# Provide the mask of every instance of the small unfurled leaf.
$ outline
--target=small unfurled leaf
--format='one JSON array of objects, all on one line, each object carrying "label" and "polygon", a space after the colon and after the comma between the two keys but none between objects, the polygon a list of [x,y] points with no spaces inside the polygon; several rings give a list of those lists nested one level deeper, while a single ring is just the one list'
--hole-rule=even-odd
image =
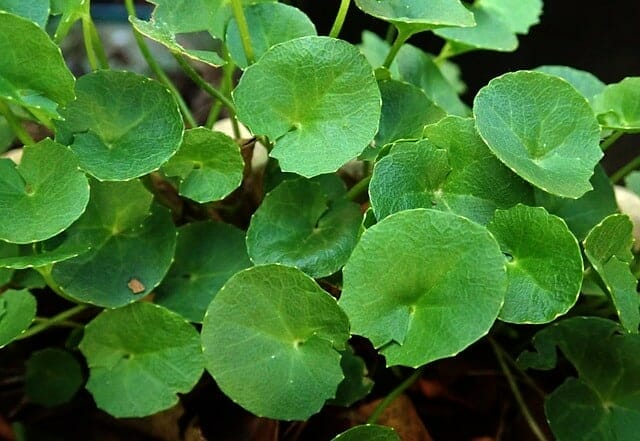
[{"label": "small unfurled leaf", "polygon": [[247,234],[247,250],[253,262],[257,264],[276,263],[297,267],[313,277],[323,277],[335,273],[344,265],[358,240],[362,216],[358,205],[344,199],[329,200],[321,186],[305,179],[284,182],[266,196],[262,204],[253,216]]},{"label": "small unfurled leaf", "polygon": [[23,0],[0,0],[0,9],[5,11],[28,19],[36,23],[40,27],[44,29],[48,20],[50,7],[49,0],[31,0],[27,1]]},{"label": "small unfurled leaf", "polygon": [[545,413],[557,441],[598,440],[635,441],[640,427],[640,404],[637,399],[640,385],[640,335],[623,333],[619,325],[612,321],[594,317],[576,317],[552,324],[536,334],[533,341],[536,352],[524,352],[517,361],[524,367],[548,370],[553,368],[557,361],[556,346],[577,370],[578,378],[570,377],[545,399]]},{"label": "small unfurled leaf", "polygon": [[278,160],[283,171],[291,171],[307,177],[332,172],[361,153],[374,137],[380,117],[381,99],[372,68],[357,48],[344,41],[325,37],[310,36],[291,40],[273,47],[255,64],[246,69],[233,93],[239,119],[256,135],[266,135],[275,145],[270,155]]},{"label": "small unfurled leaf", "polygon": [[365,231],[343,271],[344,285],[339,304],[349,316],[353,333],[367,337],[386,359],[388,365],[420,366],[434,360],[453,356],[487,333],[494,322],[503,303],[507,284],[505,260],[496,241],[484,227],[465,218],[449,213],[426,209],[414,209],[391,215]]},{"label": "small unfurled leaf", "polygon": [[[294,7],[280,3],[258,3],[247,6],[244,10],[249,30],[249,34],[255,58],[259,59],[267,50],[276,44],[306,36],[317,35],[315,26],[306,14]],[[237,22],[233,17],[226,30],[226,43],[231,56],[239,67],[246,68],[249,64],[246,58]]]},{"label": "small unfurled leaf", "polygon": [[183,142],[178,152],[162,167],[162,171],[169,176],[176,176],[180,178],[179,189],[180,194],[193,200],[202,203],[223,199],[239,186],[242,180],[244,163],[238,146],[233,139],[220,132],[215,132],[203,127],[185,131]]},{"label": "small unfurled leaf", "polygon": [[0,64],[0,99],[4,99],[37,112],[41,112],[52,118],[58,118],[57,105],[63,105],[74,99],[74,78],[65,63],[60,50],[51,40],[44,30],[40,29],[33,21],[0,11],[0,52],[4,61]]},{"label": "small unfurled leaf", "polygon": [[81,366],[75,357],[66,351],[54,348],[48,348],[33,353],[26,362],[25,391],[30,402],[46,406],[55,406],[70,401],[83,383],[83,375]]},{"label": "small unfurled leaf", "polygon": [[477,94],[473,107],[478,132],[496,156],[519,175],[534,185],[551,194],[577,199],[592,188],[589,181],[595,167],[603,154],[599,146],[600,128],[588,103],[581,94],[564,80],[541,72],[521,71],[506,74],[494,79]]},{"label": "small unfurled leaf", "polygon": [[77,99],[60,111],[65,120],[56,122],[56,140],[70,147],[78,157],[81,168],[100,180],[123,181],[132,179],[156,170],[177,151],[182,141],[184,125],[177,105],[169,90],[156,81],[130,72],[104,70],[83,75],[76,83]]},{"label": "small unfurled leaf", "polygon": [[178,402],[177,393],[186,393],[197,383],[203,371],[203,360],[198,333],[184,318],[162,307],[145,302],[138,302],[119,309],[105,310],[86,326],[83,338],[79,346],[88,363],[90,375],[86,386],[93,396],[98,407],[116,417],[139,417],[153,414],[172,406]]},{"label": "small unfurled leaf", "polygon": [[384,426],[367,424],[367,425],[356,426],[340,434],[332,439],[332,441],[401,441],[398,435],[392,428]]},{"label": "small unfurled leaf", "polygon": [[598,95],[593,100],[593,106],[601,125],[606,128],[629,133],[640,133],[640,77],[627,77],[618,83],[609,85]]},{"label": "small unfurled leaf", "polygon": [[586,98],[591,102],[593,101],[594,97],[602,92],[606,86],[603,82],[591,73],[581,70],[566,66],[558,65],[544,65],[533,70],[557,76],[567,81]]},{"label": "small unfurled leaf", "polygon": [[371,390],[373,386],[373,381],[367,377],[367,371],[365,363],[363,359],[355,355],[351,347],[347,347],[346,351],[342,351],[342,356],[340,364],[344,374],[344,378],[337,388],[336,397],[328,402],[331,404],[345,407],[349,407],[359,400],[365,397]]},{"label": "small unfurled leaf", "polygon": [[[89,244],[91,250],[77,257],[55,264],[51,275],[66,295],[80,301],[106,307],[118,307],[136,301],[158,285],[168,270],[173,258],[176,240],[176,231],[169,211],[162,207],[152,204],[153,197],[139,181],[103,183],[92,181],[91,199],[85,213],[67,232],[68,246]],[[137,280],[132,291],[130,284],[133,279]],[[145,291],[138,291],[143,285]]]},{"label": "small unfurled leaf", "polygon": [[568,311],[577,301],[581,288],[583,273],[583,263],[579,244],[563,220],[548,213],[544,208],[527,206],[519,204],[508,210],[497,210],[492,220],[487,227],[497,240],[506,259],[508,285],[504,303],[499,316],[501,320],[514,323],[547,323]]},{"label": "small unfurled leaf", "polygon": [[332,297],[323,290],[308,276],[296,269],[279,265],[264,265],[247,269],[233,276],[215,296],[205,316],[202,331],[202,342],[207,368],[222,391],[241,406],[258,416],[286,420],[303,420],[318,412],[327,400],[335,396],[337,387],[343,378],[339,351],[344,350],[349,334],[349,321]]},{"label": "small unfurled leaf", "polygon": [[640,322],[640,298],[637,292],[637,280],[629,266],[633,261],[633,255],[631,249],[633,242],[633,224],[627,215],[615,214],[609,216],[591,230],[584,241],[585,254],[601,278],[610,294],[620,319],[621,323],[628,332],[637,333]]},{"label": "small unfurled leaf", "polygon": [[193,322],[201,322],[208,306],[217,292],[232,275],[252,265],[247,254],[244,232],[230,225],[216,222],[198,222],[188,224],[179,228],[174,262],[160,286],[156,289],[154,301],[178,313]]},{"label": "small unfurled leaf", "polygon": [[87,205],[89,198],[89,187],[86,176],[79,170],[77,160],[69,149],[46,138],[39,143],[25,147],[22,161],[19,166],[9,159],[0,159],[0,209],[2,213],[0,217],[0,240],[16,243],[27,243],[45,240],[56,235],[68,227],[81,216]]},{"label": "small unfurled leaf", "polygon": [[8,290],[0,295],[0,349],[18,337],[27,329],[35,317],[37,304],[34,296],[28,290]]}]

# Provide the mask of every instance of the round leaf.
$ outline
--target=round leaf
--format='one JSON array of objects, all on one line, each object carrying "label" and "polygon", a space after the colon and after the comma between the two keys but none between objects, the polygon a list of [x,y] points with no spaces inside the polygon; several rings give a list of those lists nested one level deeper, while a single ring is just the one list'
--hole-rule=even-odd
[{"label": "round leaf", "polygon": [[201,322],[208,306],[216,293],[230,277],[239,271],[252,265],[246,251],[244,232],[228,224],[209,222],[188,223],[179,228],[174,262],[160,286],[156,289],[154,301],[178,313],[193,322]]},{"label": "round leaf", "polygon": [[497,157],[527,181],[549,193],[576,199],[591,189],[589,180],[596,165],[603,155],[599,146],[600,128],[586,99],[569,84],[560,78],[539,72],[520,71],[499,76],[480,90],[475,99],[473,108],[479,133]]},{"label": "round leaf", "polygon": [[398,28],[401,33],[409,34],[444,26],[471,26],[475,24],[472,14],[457,0],[388,0],[384,1],[376,0],[356,0],[356,5],[363,11],[368,14],[391,23]]},{"label": "round leaf", "polygon": [[0,11],[0,52],[4,60],[0,65],[0,97],[35,111],[43,112],[50,117],[58,118],[57,110],[58,104],[62,105],[74,99],[74,78],[65,63],[60,50],[50,39],[46,33],[30,20]]},{"label": "round leaf", "polygon": [[202,342],[207,368],[223,392],[240,405],[255,415],[284,420],[303,420],[318,412],[326,400],[335,396],[336,390],[343,378],[338,351],[344,349],[349,335],[349,326],[347,318],[333,299],[310,278],[297,269],[278,265],[266,265],[247,269],[233,276],[218,293],[209,307],[202,327]]},{"label": "round leaf", "polygon": [[270,155],[278,160],[283,171],[290,171],[309,177],[334,171],[363,151],[376,133],[380,116],[381,98],[371,67],[357,48],[344,41],[325,37],[308,36],[296,39],[274,46],[255,64],[247,68],[233,93],[239,119],[256,134],[267,136],[276,144]]},{"label": "round leaf", "polygon": [[547,323],[566,313],[577,301],[581,288],[583,272],[583,264],[579,244],[562,219],[549,214],[544,208],[538,207],[533,208],[520,204],[508,210],[497,210],[492,220],[487,227],[499,243],[507,259],[507,273],[508,285],[504,304],[499,316],[501,320],[514,323]]},{"label": "round leaf", "polygon": [[20,0],[0,0],[0,9],[28,19],[34,22],[44,29],[48,20],[49,14],[49,0],[32,0],[28,1]]},{"label": "round leaf", "polygon": [[89,187],[86,176],[79,170],[77,160],[69,149],[50,140],[46,139],[36,144],[25,147],[22,162],[18,165],[8,159],[0,159],[0,210],[3,214],[0,218],[0,239],[15,243],[27,243],[44,240],[54,236],[67,228],[85,211],[89,198]]},{"label": "round leaf", "polygon": [[[279,3],[259,3],[248,6],[244,9],[254,56],[258,59],[271,47],[279,43],[306,36],[317,35],[315,26],[303,11],[288,5]],[[239,67],[244,68],[248,66],[236,19],[232,18],[227,28],[226,35],[226,43],[231,57]]]},{"label": "round leaf", "polygon": [[304,179],[283,182],[266,196],[261,205],[253,216],[247,234],[247,251],[255,264],[276,263],[297,267],[313,277],[323,277],[335,273],[344,265],[358,240],[362,216],[358,205],[344,199],[330,201],[321,186]]},{"label": "round leaf", "polygon": [[367,424],[367,425],[356,426],[340,434],[331,440],[333,441],[401,441],[398,435],[392,428],[384,426],[372,425]]},{"label": "round leaf", "polygon": [[629,77],[616,84],[609,85],[598,95],[593,99],[593,106],[599,120],[603,127],[630,133],[640,133],[640,100],[640,77]]},{"label": "round leaf", "polygon": [[63,350],[52,348],[48,348],[33,353],[26,362],[25,391],[30,402],[47,406],[55,406],[70,401],[83,383],[83,375],[81,366],[74,356]]},{"label": "round leaf", "polygon": [[33,295],[27,290],[8,290],[0,295],[0,349],[16,338],[28,328],[35,317],[37,304]]},{"label": "round leaf", "polygon": [[543,4],[543,0],[478,0],[482,6],[493,14],[500,16],[513,32],[521,34],[526,34],[531,26],[539,23],[539,18],[542,12]]},{"label": "round leaf", "polygon": [[552,65],[546,65],[536,68],[535,71],[541,72],[557,76],[567,81],[586,98],[592,103],[594,97],[603,91],[606,86],[603,82],[591,73],[566,66]]},{"label": "round leaf", "polygon": [[203,127],[185,131],[184,139],[179,151],[162,168],[163,172],[169,176],[176,176],[180,178],[179,189],[180,194],[197,202],[204,203],[222,199],[228,195],[240,185],[242,180],[244,164],[238,145],[230,138],[221,132],[215,132]]},{"label": "round leaf", "polygon": [[506,287],[505,261],[496,241],[485,228],[463,217],[435,210],[415,209],[394,214],[366,230],[343,271],[344,283],[340,304],[350,318],[352,333],[368,337],[386,358],[389,365],[419,366],[438,359],[453,356],[486,334],[496,318],[503,303]]},{"label": "round leaf", "polygon": [[130,72],[116,71],[96,71],[80,78],[76,84],[77,99],[60,111],[65,120],[56,122],[57,129],[56,140],[69,146],[76,154],[83,169],[100,180],[129,180],[156,170],[176,152],[181,144],[184,127],[181,114],[171,93],[158,82]]},{"label": "round leaf", "polygon": [[133,302],[151,292],[160,282],[170,267],[174,254],[176,239],[176,232],[169,210],[152,204],[152,196],[138,180],[128,182],[102,183],[93,180],[91,199],[86,212],[67,232],[70,244],[88,244],[92,249],[76,258],[55,264],[51,275],[65,294],[79,301],[106,307],[117,307]]},{"label": "round leaf", "polygon": [[203,371],[203,360],[198,333],[188,322],[178,315],[159,306],[144,302],[138,302],[119,309],[103,311],[85,327],[84,336],[79,346],[88,363],[90,374],[86,387],[92,394],[98,407],[116,417],[140,417],[153,414],[172,406],[178,402],[177,393],[188,393],[199,379]]}]

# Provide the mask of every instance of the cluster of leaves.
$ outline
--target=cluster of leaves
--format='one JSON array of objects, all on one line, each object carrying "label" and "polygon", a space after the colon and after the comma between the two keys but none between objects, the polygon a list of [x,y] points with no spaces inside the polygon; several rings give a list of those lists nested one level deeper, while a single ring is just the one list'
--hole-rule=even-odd
[{"label": "cluster of leaves", "polygon": [[[197,124],[170,82],[151,57],[159,82],[131,72],[109,70],[86,0],[0,1],[0,147],[9,147],[15,135],[24,146],[21,164],[0,160],[0,345],[25,338],[93,308],[78,345],[90,373],[86,386],[100,408],[117,417],[147,416],[176,404],[179,393],[189,393],[206,369],[224,393],[253,414],[281,420],[304,420],[328,403],[348,406],[367,395],[371,387],[364,363],[348,344],[352,335],[367,337],[390,366],[417,367],[455,355],[488,334],[496,320],[512,324],[545,324],[533,341],[537,352],[522,354],[521,365],[542,370],[556,366],[556,346],[578,371],[547,398],[546,414],[557,439],[632,440],[640,427],[640,346],[636,264],[630,218],[618,212],[611,181],[599,165],[604,149],[622,134],[640,132],[640,77],[606,85],[588,73],[559,65],[503,74],[481,89],[470,108],[459,98],[460,82],[450,57],[476,49],[511,51],[541,14],[541,0],[478,0],[469,5],[458,0],[355,0],[361,10],[389,23],[397,32],[392,44],[366,32],[359,47],[337,38],[349,1],[343,1],[330,37],[318,36],[313,23],[297,8],[272,1],[156,0],[151,20],[136,19],[129,0],[130,19],[142,51],[150,58],[143,35],[164,45],[201,88],[216,98],[209,123],[213,123],[222,105],[267,147],[270,159],[265,171],[253,169],[240,140]],[[51,406],[68,400],[84,381],[77,358],[57,348],[34,353],[27,365],[27,393],[31,401]],[[91,72],[76,79],[67,68],[58,45],[77,20],[82,21]],[[79,305],[35,325],[37,302],[30,290],[42,286]],[[261,202],[244,231],[226,222],[220,200],[252,196]],[[557,319],[570,312],[581,296],[610,299],[619,321],[590,316]],[[222,68],[227,79],[241,68],[240,81],[219,90],[204,82],[187,60]],[[336,440],[392,440],[398,437],[388,428],[367,424],[339,435]],[[415,33],[428,31],[444,39],[443,51],[436,57],[405,43]],[[207,32],[220,43],[205,50],[186,47],[178,37],[193,32]],[[337,170],[355,158],[366,172],[348,192]],[[54,137],[34,142],[20,121],[40,124]],[[160,190],[158,182],[179,194],[178,206]],[[262,175],[267,193],[246,186]],[[322,285],[340,291],[338,302]]]}]

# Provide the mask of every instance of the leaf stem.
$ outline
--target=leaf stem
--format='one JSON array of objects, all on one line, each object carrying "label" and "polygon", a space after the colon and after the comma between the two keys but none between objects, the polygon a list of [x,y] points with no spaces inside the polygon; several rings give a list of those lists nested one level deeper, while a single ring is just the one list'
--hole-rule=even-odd
[{"label": "leaf stem", "polygon": [[[178,90],[171,80],[153,56],[142,35],[132,26],[132,31],[138,47],[143,57],[155,75],[170,91],[176,100],[183,116],[188,126],[195,127],[198,125],[191,111]],[[125,4],[129,17],[136,17],[135,7],[132,0],[125,0]]]},{"label": "leaf stem", "polygon": [[497,360],[503,372],[516,401],[526,421],[534,435],[539,441],[548,441],[544,433],[538,425],[529,410],[519,390],[515,379],[508,366],[501,349],[495,341],[490,337],[487,338],[493,349]]},{"label": "leaf stem", "polygon": [[637,156],[622,167],[612,174],[611,178],[611,182],[615,184],[619,182],[623,179],[629,174],[635,170],[640,167],[640,156]]},{"label": "leaf stem", "polygon": [[358,198],[360,195],[362,193],[368,189],[368,186],[371,179],[371,175],[368,175],[358,182],[352,187],[347,192],[344,196],[344,198],[352,201]]},{"label": "leaf stem", "polygon": [[[236,68],[235,64],[233,63],[227,49],[224,52],[224,57],[226,64],[222,66],[223,73],[221,91],[225,96],[229,97],[233,84],[233,78]],[[213,104],[207,117],[206,126],[213,128],[219,117],[222,106],[222,101],[216,100]]]},{"label": "leaf stem", "polygon": [[236,112],[234,104],[218,90],[205,81],[197,71],[179,54],[173,54],[176,60],[182,69],[193,82],[211,96],[221,101],[235,117]]},{"label": "leaf stem", "polygon": [[402,32],[399,30],[397,35],[383,64],[383,67],[389,69],[398,52],[402,46],[408,39],[412,34]]},{"label": "leaf stem", "polygon": [[237,22],[242,44],[249,66],[255,62],[255,58],[250,36],[248,24],[243,9],[241,0],[231,0],[234,17]]},{"label": "leaf stem", "polygon": [[4,101],[0,100],[0,114],[5,117],[9,126],[18,139],[25,145],[35,144],[34,140],[24,128],[18,118],[13,112],[9,106]]},{"label": "leaf stem", "polygon": [[414,383],[414,382],[418,380],[422,373],[424,367],[422,366],[414,371],[411,376],[408,377],[381,401],[367,420],[367,424],[375,424],[386,408],[399,396]]},{"label": "leaf stem", "polygon": [[59,325],[61,323],[66,322],[70,318],[89,308],[89,305],[84,304],[80,304],[75,306],[56,315],[31,327],[18,337],[17,339],[25,339],[35,335],[53,326]]},{"label": "leaf stem", "polygon": [[350,4],[350,0],[342,0],[337,14],[334,22],[330,31],[329,36],[332,38],[337,38],[340,33],[346,17]]},{"label": "leaf stem", "polygon": [[[84,326],[83,324],[70,320],[66,320],[61,322],[56,323],[52,326],[64,327],[73,328],[80,328]],[[47,322],[51,319],[43,317],[34,317],[34,322],[38,323],[42,323]]]},{"label": "leaf stem", "polygon": [[624,132],[620,131],[616,131],[607,138],[601,143],[601,147],[602,151],[606,151],[609,147],[613,145],[618,139],[624,135]]},{"label": "leaf stem", "polygon": [[92,70],[105,69],[109,69],[108,61],[101,41],[94,23],[90,15],[87,13],[82,16],[82,22],[83,38],[88,60]]}]

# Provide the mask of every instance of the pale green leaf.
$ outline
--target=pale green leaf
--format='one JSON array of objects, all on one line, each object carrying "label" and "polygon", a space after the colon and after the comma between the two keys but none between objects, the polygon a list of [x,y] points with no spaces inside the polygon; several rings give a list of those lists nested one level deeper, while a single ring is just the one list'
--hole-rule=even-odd
[{"label": "pale green leaf", "polygon": [[25,393],[30,402],[50,407],[65,403],[71,400],[83,383],[83,374],[81,365],[76,358],[68,352],[60,349],[52,348],[47,348],[33,353],[26,362],[25,385]]},{"label": "pale green leaf", "polygon": [[291,171],[307,177],[332,172],[361,153],[373,138],[377,130],[380,116],[381,98],[371,67],[357,48],[344,41],[325,37],[310,36],[296,39],[274,46],[255,64],[246,69],[233,93],[239,119],[257,135],[267,135],[275,145],[270,155],[278,160],[283,171]]},{"label": "pale green leaf", "polygon": [[255,415],[282,420],[303,420],[319,411],[327,399],[334,397],[338,386],[343,378],[339,351],[344,349],[349,335],[348,319],[332,297],[324,291],[308,276],[296,269],[279,265],[265,265],[247,269],[233,276],[217,294],[208,309],[202,328],[202,342],[207,368],[223,392],[240,405]]},{"label": "pale green leaf", "polygon": [[353,333],[367,337],[386,359],[388,365],[419,366],[441,358],[453,356],[486,334],[494,322],[503,303],[507,284],[505,260],[496,241],[484,227],[465,218],[449,213],[426,209],[414,209],[391,215],[365,231],[343,270],[344,284],[339,304],[349,316]]},{"label": "pale green leaf", "polygon": [[640,77],[627,77],[618,83],[609,85],[598,95],[593,100],[593,106],[601,125],[606,128],[631,133],[636,133],[640,132]]},{"label": "pale green leaf", "polygon": [[586,98],[592,103],[594,97],[603,91],[606,86],[603,82],[591,73],[581,70],[566,66],[558,65],[544,65],[533,70],[557,76],[567,81]]},{"label": "pale green leaf", "polygon": [[0,9],[8,12],[28,19],[36,23],[40,27],[44,29],[48,20],[50,7],[49,0],[0,0]]},{"label": "pale green leaf", "polygon": [[0,348],[5,346],[18,337],[29,327],[35,317],[37,304],[34,296],[28,290],[21,290],[19,291],[10,289],[0,294]]},{"label": "pale green leaf", "polygon": [[204,365],[198,332],[184,319],[163,307],[144,302],[138,302],[119,309],[105,310],[86,326],[83,338],[79,346],[88,363],[90,375],[86,386],[93,396],[98,407],[116,417],[140,417],[153,414],[175,405],[178,401],[177,393],[188,393],[200,378]]},{"label": "pale green leaf", "polygon": [[478,2],[488,11],[496,15],[500,16],[513,32],[520,34],[526,34],[530,27],[539,23],[539,18],[542,13],[543,5],[543,0],[479,0]]},{"label": "pale green leaf", "polygon": [[479,134],[498,158],[523,178],[544,191],[555,195],[577,199],[592,188],[589,180],[596,165],[603,155],[599,146],[600,128],[586,99],[568,83],[560,78],[539,72],[520,71],[503,75],[493,80],[479,91],[474,101],[474,113]]}]

